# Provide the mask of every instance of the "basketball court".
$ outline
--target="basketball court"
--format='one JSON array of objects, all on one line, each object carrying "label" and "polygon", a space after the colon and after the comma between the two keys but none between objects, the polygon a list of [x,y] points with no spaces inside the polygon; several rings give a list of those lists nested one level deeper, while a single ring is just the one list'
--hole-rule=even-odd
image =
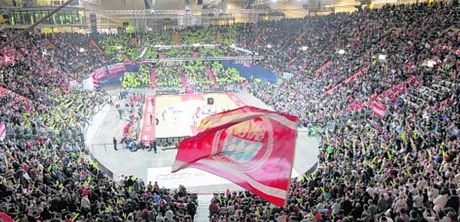
[{"label": "basketball court", "polygon": [[224,111],[234,109],[246,105],[240,98],[233,93],[211,93],[209,94],[166,95],[156,96],[153,95],[146,97],[140,137],[143,141],[147,142],[157,138],[176,138],[192,136],[197,133],[197,126],[202,119],[210,115]]},{"label": "basketball court", "polygon": [[[224,191],[228,188],[232,190],[241,189],[236,185],[227,180],[201,170],[190,168],[182,170],[176,173],[170,173],[178,149],[169,149],[163,150],[161,146],[156,155],[153,151],[141,150],[134,152],[121,148],[115,152],[112,147],[112,139],[114,134],[119,136],[126,121],[118,118],[118,113],[115,107],[107,105],[94,117],[91,125],[87,131],[87,144],[92,155],[105,167],[113,172],[115,178],[123,177],[123,175],[136,175],[147,183],[151,181],[159,181],[161,186],[169,188],[177,188],[180,184],[185,185],[190,191],[205,194]],[[217,93],[213,94],[201,94],[166,96],[147,96],[144,107],[144,116],[141,123],[142,138],[157,138],[191,136],[195,131],[193,124],[211,113],[211,112],[237,108],[246,104],[266,109],[271,109],[262,102],[251,95],[243,93]],[[319,142],[317,138],[309,137],[305,129],[299,129],[297,140],[292,176],[296,177],[312,167],[317,161]],[[214,98],[213,104],[208,105],[208,98]],[[161,113],[165,111],[165,120],[162,121]],[[199,107],[205,111],[195,112]],[[157,114],[160,122],[156,125]],[[150,114],[152,114],[152,122],[150,122]]]}]

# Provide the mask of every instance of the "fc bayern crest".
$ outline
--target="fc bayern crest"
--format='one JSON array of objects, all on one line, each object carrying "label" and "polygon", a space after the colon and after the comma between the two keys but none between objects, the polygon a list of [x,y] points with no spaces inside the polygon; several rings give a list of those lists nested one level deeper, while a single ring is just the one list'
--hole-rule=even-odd
[{"label": "fc bayern crest", "polygon": [[218,160],[223,163],[227,164],[231,167],[236,168],[242,171],[252,171],[258,169],[262,164],[271,154],[273,147],[273,132],[272,125],[269,119],[264,117],[257,117],[232,126],[215,134],[212,152],[215,160]]}]

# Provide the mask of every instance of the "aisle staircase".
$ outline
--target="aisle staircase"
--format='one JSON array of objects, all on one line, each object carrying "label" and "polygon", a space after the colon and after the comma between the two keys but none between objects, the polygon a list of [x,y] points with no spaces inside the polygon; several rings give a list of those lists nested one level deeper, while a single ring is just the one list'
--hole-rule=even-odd
[{"label": "aisle staircase", "polygon": [[91,48],[95,48],[99,53],[99,54],[103,55],[104,53],[104,52],[100,46],[96,41],[97,40],[91,39],[89,42],[89,47]]},{"label": "aisle staircase", "polygon": [[157,88],[158,84],[157,86],[157,73],[156,68],[152,68],[151,72],[150,73],[150,88]]},{"label": "aisle staircase", "polygon": [[193,51],[192,54],[192,58],[197,59],[200,57],[200,53],[196,51]]},{"label": "aisle staircase", "polygon": [[187,82],[186,78],[182,65],[179,65],[178,70],[180,74],[180,81],[183,88],[186,88],[187,86]]},{"label": "aisle staircase", "polygon": [[205,222],[209,221],[209,210],[208,208],[211,200],[213,196],[212,194],[199,194],[198,197],[198,203],[197,212],[195,216],[195,222]]},{"label": "aisle staircase", "polygon": [[9,95],[13,97],[18,98],[20,100],[30,103],[35,101],[25,96],[19,94],[7,88],[0,86],[0,95]]},{"label": "aisle staircase", "polygon": [[265,30],[261,30],[263,31],[261,32],[256,36],[255,40],[252,45],[254,46],[257,45],[261,38],[265,33]]},{"label": "aisle staircase", "polygon": [[289,68],[291,68],[294,62],[298,57],[297,54],[299,53],[295,52],[294,55],[292,55],[290,60],[289,60],[287,64]]},{"label": "aisle staircase", "polygon": [[347,84],[355,80],[356,78],[365,73],[369,70],[369,66],[366,65],[361,68],[357,70],[351,75],[334,86],[330,88],[326,91],[329,94],[333,94],[334,91],[339,88],[346,84]]},{"label": "aisle staircase", "polygon": [[210,67],[206,67],[205,70],[208,76],[208,77],[212,82],[215,87],[217,84],[217,83],[216,77],[213,71]]},{"label": "aisle staircase", "polygon": [[332,63],[332,61],[328,61],[326,62],[322,65],[314,72],[316,76],[320,75],[323,71],[327,69]]}]

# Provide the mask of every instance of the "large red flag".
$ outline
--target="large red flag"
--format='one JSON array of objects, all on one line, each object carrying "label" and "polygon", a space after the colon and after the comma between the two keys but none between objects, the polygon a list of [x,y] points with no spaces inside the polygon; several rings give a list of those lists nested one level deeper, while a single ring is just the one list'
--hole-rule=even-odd
[{"label": "large red flag", "polygon": [[14,222],[14,218],[13,220],[10,216],[3,212],[0,212],[0,221],[5,222]]},{"label": "large red flag", "polygon": [[171,172],[176,172],[182,169],[191,167],[200,169],[225,178],[233,182],[272,203],[279,206],[284,206],[289,186],[293,162],[297,132],[297,117],[290,115],[248,106],[212,115],[202,121],[199,127],[201,132],[195,136],[182,140]]}]

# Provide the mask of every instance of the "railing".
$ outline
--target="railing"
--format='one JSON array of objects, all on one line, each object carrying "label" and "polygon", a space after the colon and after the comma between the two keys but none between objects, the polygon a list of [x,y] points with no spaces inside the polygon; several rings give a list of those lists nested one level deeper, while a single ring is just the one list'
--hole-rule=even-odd
[{"label": "railing", "polygon": [[[144,93],[148,93],[156,95],[182,95],[187,93],[183,87],[162,87],[164,88],[150,89],[129,89],[130,92]],[[232,84],[234,85],[218,86],[219,87],[212,86],[194,87],[193,90],[194,93],[215,93],[236,92],[241,92],[242,87],[238,84]]]},{"label": "railing", "polygon": [[249,61],[258,60],[262,60],[265,58],[262,56],[222,56],[220,57],[199,57],[195,58],[191,57],[187,58],[170,58],[150,59],[144,60],[144,61],[140,63],[157,63],[161,62],[172,63],[180,62],[195,61]]},{"label": "railing", "polygon": [[[92,160],[98,164],[98,168],[102,171],[103,171],[105,175],[106,175],[111,179],[113,180],[114,178],[114,173],[110,170],[93,156],[90,149],[86,145],[86,135],[87,133],[92,120],[88,121],[90,122],[85,123],[85,125],[82,131],[84,137],[85,143],[85,152]],[[95,107],[95,111],[94,114],[96,114],[101,110],[103,106],[99,104]],[[107,152],[107,144],[101,144],[103,145],[106,152]],[[96,144],[92,144],[91,147],[91,148],[94,152],[94,145],[98,145]],[[113,149],[113,144],[111,144],[112,146]]]},{"label": "railing", "polygon": [[92,161],[97,163],[98,169],[102,171],[106,176],[113,180],[114,178],[114,173],[106,167],[100,162],[99,162],[97,158],[95,158],[91,152],[87,152],[87,154],[91,159]]},{"label": "railing", "polygon": [[152,48],[160,50],[170,49],[185,48],[215,48],[220,46],[220,44],[183,44],[179,45],[156,45],[152,46]]},{"label": "railing", "polygon": [[[88,148],[88,150],[93,152],[97,150],[101,151],[102,148],[104,152],[109,152],[109,150],[114,150],[114,153],[115,152],[121,149],[128,149],[132,151],[135,151],[141,149],[151,149],[151,147],[147,145],[148,146],[142,146],[143,142],[147,142],[145,141],[141,141],[135,143],[134,147],[130,148],[124,143],[117,143],[117,149],[116,151],[113,143],[105,143],[91,144],[90,148]],[[178,145],[183,139],[188,138],[188,136],[183,136],[185,137],[181,137],[159,138],[155,138],[157,148],[163,150],[163,151],[168,150],[177,149]],[[144,143],[147,144],[149,143]]]},{"label": "railing", "polygon": [[182,16],[189,15],[210,16],[214,16],[225,15],[233,13],[244,14],[267,14],[275,12],[284,11],[290,11],[299,10],[297,7],[292,9],[229,9],[224,12],[221,11],[221,9],[203,9],[196,12],[189,11],[184,9],[185,10],[101,10],[95,11],[99,14],[107,16],[129,16],[134,15],[138,16],[159,15],[169,15]]}]

